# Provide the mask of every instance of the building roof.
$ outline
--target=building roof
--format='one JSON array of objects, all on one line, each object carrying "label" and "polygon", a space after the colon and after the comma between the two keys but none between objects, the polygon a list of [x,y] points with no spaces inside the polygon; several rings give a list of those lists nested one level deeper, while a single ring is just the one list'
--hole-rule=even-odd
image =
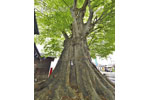
[{"label": "building roof", "polygon": [[34,34],[38,34],[39,36],[39,32],[36,19],[36,15],[34,11]]},{"label": "building roof", "polygon": [[34,44],[34,57],[38,59],[42,58],[41,57],[41,56],[37,48],[35,42]]}]

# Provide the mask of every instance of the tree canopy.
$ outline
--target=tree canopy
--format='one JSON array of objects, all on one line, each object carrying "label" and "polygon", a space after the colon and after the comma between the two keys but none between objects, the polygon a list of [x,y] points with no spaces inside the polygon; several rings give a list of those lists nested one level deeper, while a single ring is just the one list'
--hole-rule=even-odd
[{"label": "tree canopy", "polygon": [[[83,9],[85,12],[83,20],[84,24],[88,22],[88,18],[92,15],[90,14],[93,13],[92,18],[92,27],[94,28],[91,28],[90,33],[87,38],[88,44],[90,51],[91,57],[94,58],[97,56],[103,57],[107,57],[107,55],[112,54],[115,49],[115,0],[91,0],[89,6],[87,3],[88,0],[35,0],[35,9],[38,26],[40,34],[41,35],[35,36],[35,41],[37,44],[44,45],[44,48],[42,52],[45,53],[45,56],[60,56],[61,52],[63,48],[63,42],[65,39],[63,35],[64,31],[70,38],[72,33],[71,30],[71,25],[73,21],[70,10],[73,5],[75,1],[78,9]],[[84,7],[85,4],[85,9]]]}]

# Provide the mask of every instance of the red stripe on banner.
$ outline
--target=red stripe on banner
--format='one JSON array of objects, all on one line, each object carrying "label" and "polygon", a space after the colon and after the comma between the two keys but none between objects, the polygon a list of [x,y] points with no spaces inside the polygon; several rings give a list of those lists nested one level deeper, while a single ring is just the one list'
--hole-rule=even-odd
[{"label": "red stripe on banner", "polygon": [[50,68],[49,74],[49,78],[52,73],[53,68]]}]

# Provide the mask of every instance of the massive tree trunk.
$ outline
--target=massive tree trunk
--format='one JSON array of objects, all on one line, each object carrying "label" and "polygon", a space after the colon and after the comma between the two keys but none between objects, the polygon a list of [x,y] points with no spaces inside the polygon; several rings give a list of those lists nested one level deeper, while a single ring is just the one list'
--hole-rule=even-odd
[{"label": "massive tree trunk", "polygon": [[[114,100],[115,98],[115,88],[113,83],[111,82],[98,71],[94,64],[92,64],[91,59],[89,52],[89,51],[86,38],[90,28],[88,23],[90,22],[90,18],[86,24],[83,24],[83,16],[85,11],[82,8],[82,12],[77,15],[75,10],[71,10],[74,21],[72,24],[72,35],[70,38],[64,33],[65,38],[66,38],[64,42],[64,48],[58,62],[54,71],[50,77],[50,79],[42,85],[39,89],[35,90],[35,100]],[[89,18],[92,17],[92,12],[91,15]]]},{"label": "massive tree trunk", "polygon": [[39,91],[35,92],[35,100],[114,100],[114,85],[103,76],[96,68],[92,63],[91,60],[87,44],[86,37],[78,36],[76,32],[75,34],[76,31],[73,31],[73,35],[72,37],[65,40],[64,45],[64,49],[54,71],[51,76],[47,83],[47,86]]}]

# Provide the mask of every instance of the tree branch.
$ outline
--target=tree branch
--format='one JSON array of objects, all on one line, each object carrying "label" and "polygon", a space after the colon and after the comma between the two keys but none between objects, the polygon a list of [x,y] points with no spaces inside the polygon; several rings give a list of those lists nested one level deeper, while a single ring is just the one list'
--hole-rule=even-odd
[{"label": "tree branch", "polygon": [[89,0],[88,0],[88,4],[90,15],[87,22],[88,26],[91,24],[93,16],[93,12],[94,13],[92,8],[91,7],[90,3],[92,2]]},{"label": "tree branch", "polygon": [[93,9],[92,10],[90,3],[91,5],[91,1],[90,0],[87,0],[88,2],[87,6],[88,4],[90,14],[87,22],[84,27],[85,27],[85,34],[86,36],[91,33],[88,31],[90,31],[92,27],[90,26],[92,26],[92,22],[93,14],[94,14]]},{"label": "tree branch", "polygon": [[81,9],[81,10],[85,10],[87,5],[88,5],[88,0],[85,0],[85,1]]},{"label": "tree branch", "polygon": [[104,11],[101,16],[97,19],[97,17],[93,20],[97,20],[93,23],[95,25],[103,16],[105,13],[105,11]]},{"label": "tree branch", "polygon": [[[112,8],[114,7],[112,5],[110,9],[108,9],[106,11],[103,11],[102,15],[98,19],[97,18],[95,22],[93,22],[93,25],[97,24],[99,21],[101,21],[110,14],[112,13]],[[109,10],[111,9],[111,11],[109,13],[106,13]],[[105,13],[107,14],[105,15]],[[104,15],[105,15],[105,16]],[[103,17],[104,16],[104,17]]]},{"label": "tree branch", "polygon": [[74,9],[78,8],[77,7],[77,0],[74,0],[73,10]]},{"label": "tree branch", "polygon": [[69,9],[70,7],[69,6],[65,1],[65,0],[62,1],[66,4],[66,5]]},{"label": "tree branch", "polygon": [[83,18],[85,14],[86,10],[86,6],[88,5],[88,0],[85,0],[83,5],[80,10],[81,16],[81,18]]},{"label": "tree branch", "polygon": [[69,37],[66,32],[62,31],[62,33],[65,38],[65,39],[69,39]]}]

